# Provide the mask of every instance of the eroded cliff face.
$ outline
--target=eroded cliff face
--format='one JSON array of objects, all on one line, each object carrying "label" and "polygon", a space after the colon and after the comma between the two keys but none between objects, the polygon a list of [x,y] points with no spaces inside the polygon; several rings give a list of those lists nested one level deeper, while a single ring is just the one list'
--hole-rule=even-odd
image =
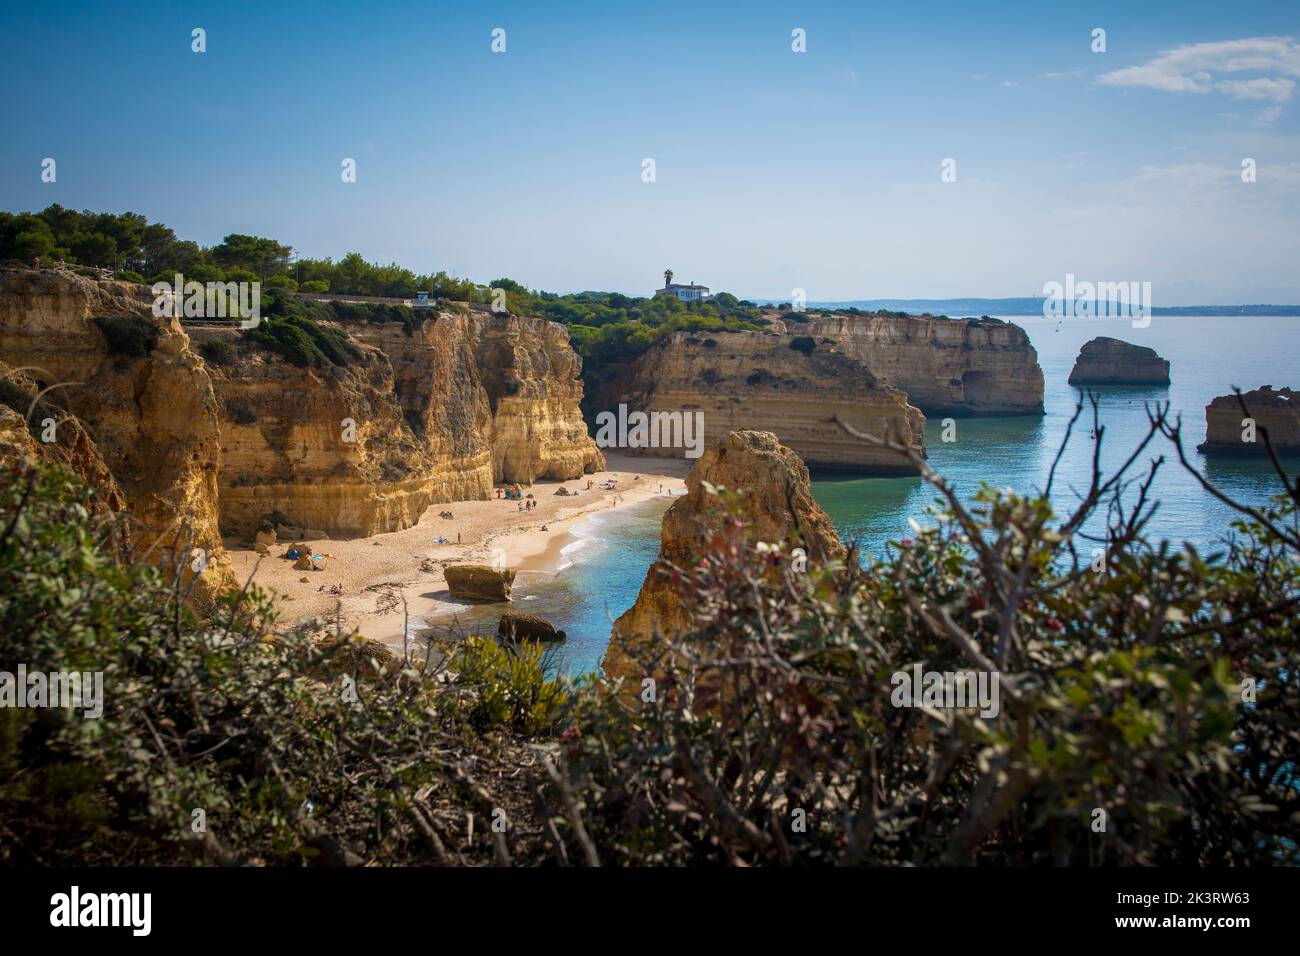
[{"label": "eroded cliff face", "polygon": [[[368,535],[410,527],[432,503],[489,497],[495,480],[527,483],[537,478],[572,478],[605,465],[581,418],[581,363],[561,325],[449,306],[406,331],[401,324],[337,323],[361,355],[349,364],[299,367],[219,324],[189,326],[195,343],[175,319],[152,316],[153,295],[142,285],[85,279],[63,270],[16,270],[0,275],[0,359],[12,367],[13,389],[25,373],[30,391],[70,381],[49,394],[85,427],[59,433],[69,444],[67,462],[82,464],[85,476],[111,477],[124,506],[139,523],[141,547],[171,548],[181,527],[192,529],[193,545],[209,552],[203,580],[213,593],[235,583],[219,538],[222,532],[249,539],[267,519],[340,536]],[[20,414],[6,414],[1,437],[13,457],[33,454]]]},{"label": "eroded cliff face", "polygon": [[223,409],[222,524],[227,533],[249,535],[267,518],[337,536],[366,536],[410,527],[432,503],[489,498],[494,481],[527,484],[538,478],[569,479],[604,467],[604,458],[587,433],[579,408],[581,398],[580,361],[561,326],[540,319],[504,316],[452,307],[425,319],[409,336],[398,324],[338,324],[362,351],[361,362],[331,369],[298,368],[272,353],[240,346],[237,333],[228,329],[195,330],[199,342],[223,339],[239,350],[238,358],[212,370]]},{"label": "eroded cliff face", "polygon": [[38,396],[40,388],[31,377],[0,361],[0,468],[7,468],[20,463],[59,465],[93,489],[95,494],[90,503],[92,508],[120,512],[126,508],[126,499],[90,435],[75,417],[56,404]]},{"label": "eroded cliff face", "polygon": [[698,621],[691,616],[710,613],[707,608],[684,608],[669,575],[671,566],[688,571],[701,561],[702,535],[727,518],[721,500],[706,487],[706,483],[739,493],[744,540],[756,546],[760,542],[804,548],[809,561],[819,563],[842,558],[846,553],[829,519],[811,495],[809,471],[799,456],[769,432],[741,430],[728,433],[699,459],[686,479],[687,494],[668,509],[662,523],[660,556],[647,575],[634,605],[615,622],[609,647],[602,662],[606,678],[642,678],[643,668],[633,655],[655,634],[678,634]]},{"label": "eroded cliff face", "polygon": [[[221,592],[236,583],[218,531],[217,475],[220,458],[218,406],[206,368],[189,347],[189,338],[174,319],[152,317],[149,289],[129,283],[89,280],[68,272],[17,270],[0,275],[0,360],[23,372],[41,389],[63,382],[48,395],[77,419],[117,483],[117,492],[137,525],[133,538],[140,551],[160,555],[176,549],[202,548],[206,563],[194,592],[201,598]],[[80,441],[75,427],[62,432],[72,445]]]},{"label": "eroded cliff face", "polygon": [[265,350],[239,346],[238,332],[228,329],[194,330],[200,349],[213,340],[225,341],[238,355],[231,362],[211,365],[214,384],[222,409],[221,522],[225,533],[249,537],[265,519],[341,537],[364,536],[409,528],[432,503],[485,498],[491,493],[490,417],[485,396],[475,377],[468,323],[464,316],[447,315],[428,320],[408,338],[399,325],[349,325],[349,334],[362,353],[361,360],[345,367],[298,367]]},{"label": "eroded cliff face", "polygon": [[955,319],[936,317],[837,314],[829,317],[810,316],[806,323],[785,322],[773,315],[774,324],[800,335],[834,339],[846,353],[865,364],[883,380],[905,392],[908,400],[932,417],[943,415],[1018,415],[1043,413],[1044,382],[1036,351],[1021,327],[995,319]]},{"label": "eroded cliff face", "polygon": [[1275,390],[1269,385],[1241,394],[1248,414],[1243,410],[1236,394],[1215,397],[1206,408],[1207,438],[1196,450],[1213,455],[1266,456],[1268,452],[1260,429],[1267,429],[1269,442],[1278,454],[1300,454],[1300,391],[1284,388]]},{"label": "eroded cliff face", "polygon": [[1068,384],[1081,386],[1094,384],[1169,385],[1169,362],[1159,357],[1153,349],[1135,345],[1109,337],[1097,337],[1084,344],[1068,379]]},{"label": "eroded cliff face", "polygon": [[[835,342],[764,332],[680,332],[668,336],[641,358],[621,397],[629,412],[703,414],[704,447],[715,447],[736,428],[769,431],[812,466],[884,474],[915,473],[915,469],[903,455],[858,438],[840,425],[841,421],[863,433],[899,441],[923,456],[924,415],[897,389],[883,383],[863,363],[842,353]],[[683,457],[684,448],[628,447],[629,452],[670,457]],[[652,438],[663,444],[657,431]]]},{"label": "eroded cliff face", "polygon": [[582,399],[581,361],[562,325],[536,317],[475,315],[477,363],[492,411],[492,469],[497,481],[527,483],[539,478],[565,480],[604,469],[606,460],[589,435],[579,406]]}]

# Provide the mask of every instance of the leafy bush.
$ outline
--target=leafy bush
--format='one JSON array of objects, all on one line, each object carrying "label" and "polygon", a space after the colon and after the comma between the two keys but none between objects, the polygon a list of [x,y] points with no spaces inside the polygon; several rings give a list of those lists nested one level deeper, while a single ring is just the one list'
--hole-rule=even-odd
[{"label": "leafy bush", "polygon": [[[0,864],[111,865],[192,862],[265,865],[470,863],[1023,865],[1101,864],[1296,865],[1300,798],[1294,756],[1300,752],[1300,488],[1283,475],[1285,493],[1265,507],[1240,507],[1234,538],[1218,556],[1146,541],[1150,477],[1126,474],[1153,436],[1162,434],[1188,469],[1179,431],[1159,411],[1148,438],[1113,476],[1095,472],[1075,511],[1056,516],[1049,491],[1027,497],[986,488],[968,504],[918,459],[914,462],[940,494],[930,523],[864,568],[854,559],[794,570],[789,541],[756,548],[735,495],[718,490],[718,519],[702,532],[695,566],[662,568],[694,615],[691,628],[631,648],[658,685],[652,701],[593,680],[571,685],[547,681],[543,652],[475,638],[398,655],[342,632],[280,625],[268,597],[252,585],[201,610],[189,599],[185,538],[155,566],[134,557],[125,517],[91,513],[89,492],[57,469],[15,465],[0,483],[0,670],[102,672],[104,715],[91,720],[70,709],[0,707]],[[918,664],[930,671],[998,674],[1001,706],[984,718],[969,708],[898,706],[896,677]],[[1101,572],[1089,558],[1093,539],[1107,548]],[[192,830],[195,808],[205,811],[206,833]]]},{"label": "leafy bush", "polygon": [[789,343],[789,348],[807,355],[811,355],[816,348],[817,344],[814,338],[809,336],[794,336]]},{"label": "leafy bush", "polygon": [[[931,525],[870,565],[790,570],[789,548],[764,551],[747,546],[740,511],[704,537],[698,567],[664,569],[700,616],[692,633],[631,648],[661,688],[656,702],[621,705],[595,695],[577,697],[565,754],[569,785],[583,793],[585,830],[607,863],[733,864],[856,863],[911,865],[1296,864],[1300,798],[1294,755],[1300,752],[1299,535],[1295,486],[1265,509],[1243,509],[1235,540],[1220,561],[1141,538],[1152,507],[1141,479],[1127,509],[1112,507],[1128,480],[1096,475],[1077,511],[1058,518],[1045,495],[1026,497],[985,488],[969,507],[916,459],[942,495]],[[985,720],[972,709],[898,706],[896,677],[918,664],[928,671],[1000,674],[1000,711]],[[1094,572],[1081,530],[1093,515],[1105,520],[1105,569]],[[1152,430],[1171,438],[1184,463],[1179,432],[1160,415]]]},{"label": "leafy bush", "polygon": [[300,284],[299,291],[306,293],[321,294],[329,291],[329,282],[322,280],[310,280]]},{"label": "leafy bush", "polygon": [[232,343],[215,339],[201,343],[199,347],[199,352],[207,362],[216,365],[230,365],[238,359],[238,350]]},{"label": "leafy bush", "polygon": [[476,731],[502,727],[524,733],[533,734],[554,730],[565,696],[561,685],[546,677],[547,665],[546,653],[540,644],[528,642],[501,644],[488,637],[473,636],[443,649],[449,654],[447,668],[456,673],[453,712]]},{"label": "leafy bush", "polygon": [[265,285],[265,289],[270,290],[284,290],[290,292],[298,291],[298,284],[292,277],[284,275],[275,275],[266,280]]},{"label": "leafy bush", "polygon": [[361,359],[362,354],[343,331],[321,323],[318,319],[329,320],[335,317],[328,304],[280,297],[270,299],[265,311],[267,320],[245,333],[250,340],[278,354],[299,367],[318,366],[346,366]]},{"label": "leafy bush", "polygon": [[156,347],[160,332],[158,325],[149,319],[138,315],[111,317],[99,317],[94,320],[106,340],[110,353],[117,355],[131,357],[145,357]]},{"label": "leafy bush", "polygon": [[[535,860],[544,854],[537,828],[525,819],[535,797],[492,771],[489,758],[518,767],[524,744],[499,735],[498,720],[524,727],[549,720],[554,686],[542,679],[535,654],[502,657],[482,648],[451,656],[487,695],[482,707],[431,652],[403,658],[349,636],[278,628],[269,598],[256,587],[226,597],[204,617],[193,613],[182,573],[189,565],[185,546],[157,567],[131,559],[124,519],[90,514],[88,492],[58,471],[19,467],[0,480],[0,628],[0,669],[13,675],[21,663],[34,670],[101,672],[103,714],[97,720],[70,709],[0,707],[0,864],[91,865],[193,862],[276,865],[511,861],[510,848]],[[510,845],[488,825],[499,806],[511,814]],[[477,839],[466,844],[463,828],[467,813],[478,815]],[[207,832],[194,832],[195,809],[204,811]]]}]

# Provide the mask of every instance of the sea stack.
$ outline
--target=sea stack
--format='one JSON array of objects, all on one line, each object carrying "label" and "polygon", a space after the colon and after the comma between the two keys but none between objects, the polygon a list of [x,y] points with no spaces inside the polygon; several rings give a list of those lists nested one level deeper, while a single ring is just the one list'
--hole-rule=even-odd
[{"label": "sea stack", "polygon": [[745,540],[803,548],[811,565],[842,557],[846,553],[829,519],[811,495],[809,471],[801,458],[769,432],[742,430],[731,432],[701,457],[687,477],[687,494],[670,508],[663,518],[659,558],[648,572],[634,605],[615,622],[611,642],[602,663],[606,678],[641,678],[641,667],[623,647],[623,643],[633,647],[650,639],[656,633],[676,633],[691,625],[690,612],[681,603],[669,575],[671,567],[688,570],[700,563],[701,532],[726,518],[719,498],[708,490],[705,483],[739,493]]},{"label": "sea stack", "polygon": [[1240,395],[1233,394],[1215,397],[1206,407],[1207,438],[1197,450],[1209,455],[1268,455],[1262,432],[1266,430],[1273,449],[1280,454],[1300,454],[1300,392],[1285,387],[1275,391],[1270,385]]},{"label": "sea stack", "polygon": [[1170,363],[1161,357],[1151,348],[1139,346],[1109,337],[1097,337],[1086,343],[1082,348],[1067,383],[1076,386],[1095,385],[1168,385]]}]

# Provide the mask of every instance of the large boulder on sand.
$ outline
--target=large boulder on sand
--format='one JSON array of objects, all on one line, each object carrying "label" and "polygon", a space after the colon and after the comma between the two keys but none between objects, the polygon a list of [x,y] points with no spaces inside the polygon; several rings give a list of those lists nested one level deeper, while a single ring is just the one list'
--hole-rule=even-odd
[{"label": "large boulder on sand", "polygon": [[269,549],[277,543],[277,535],[274,529],[268,527],[258,531],[255,537],[254,544],[256,552],[260,554],[269,554]]},{"label": "large boulder on sand", "polygon": [[525,613],[510,611],[503,614],[498,624],[497,637],[504,640],[528,640],[545,642],[554,641],[565,641],[567,632],[558,629],[550,622],[543,618]]},{"label": "large boulder on sand", "polygon": [[487,565],[449,565],[443,571],[449,590],[454,597],[480,601],[498,602],[510,600],[512,587],[516,572],[510,568],[497,569]]}]

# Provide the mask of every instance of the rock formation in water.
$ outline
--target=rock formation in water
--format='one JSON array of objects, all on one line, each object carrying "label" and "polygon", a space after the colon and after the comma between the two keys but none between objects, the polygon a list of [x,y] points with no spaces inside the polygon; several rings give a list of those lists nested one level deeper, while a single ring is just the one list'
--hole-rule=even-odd
[{"label": "rock formation in water", "polygon": [[1170,364],[1151,348],[1135,345],[1109,337],[1097,337],[1084,344],[1068,379],[1069,385],[1168,385]]},{"label": "rock formation in water", "polygon": [[[1240,400],[1236,394],[1215,397],[1206,407],[1207,438],[1196,450],[1213,455],[1267,455],[1267,449],[1260,431],[1267,430],[1269,442],[1278,454],[1300,454],[1300,391],[1284,388],[1275,390],[1270,386],[1242,393]],[[1241,409],[1244,400],[1246,412]]]},{"label": "rock formation in water", "polygon": [[[18,270],[0,274],[0,359],[42,388],[59,385],[47,395],[83,426],[113,478],[136,525],[133,539],[140,550],[158,555],[199,548],[202,570],[195,592],[200,598],[221,592],[236,583],[218,531],[217,478],[220,456],[220,424],[217,401],[204,362],[189,349],[189,339],[175,319],[153,317],[148,287],[124,282],[88,280],[65,271]],[[78,441],[76,429],[62,428],[58,440]]]},{"label": "rock formation in water", "polygon": [[453,597],[486,602],[502,602],[511,600],[512,587],[516,574],[515,570],[507,568],[497,569],[487,565],[467,564],[463,565],[448,565],[443,571],[450,592]]},{"label": "rock formation in water", "polygon": [[1043,414],[1044,383],[1036,352],[1023,328],[994,318],[954,319],[943,317],[837,313],[829,316],[808,315],[805,323],[771,316],[775,325],[796,334],[833,339],[849,355],[863,362],[883,381],[905,392],[909,402],[931,417],[955,415],[1012,415]]},{"label": "rock formation in water", "polygon": [[566,632],[555,627],[553,623],[539,616],[518,612],[510,611],[503,614],[498,623],[497,635],[499,639],[508,641],[512,640],[544,642],[566,641]]},{"label": "rock formation in water", "polygon": [[[679,332],[670,335],[642,356],[620,399],[629,412],[660,413],[660,423],[684,424],[702,412],[704,447],[714,447],[733,430],[749,428],[772,432],[811,466],[884,474],[915,473],[915,468],[902,455],[851,435],[836,418],[867,434],[895,439],[923,455],[924,415],[899,390],[881,382],[864,364],[846,355],[831,341],[769,332]],[[627,447],[632,453],[681,458],[683,447],[662,447],[672,442],[662,428],[650,428],[648,438],[654,447]]]},{"label": "rock formation in water", "polygon": [[701,534],[726,518],[719,498],[708,490],[706,483],[739,493],[745,541],[803,548],[810,564],[842,558],[846,552],[827,516],[811,495],[809,472],[801,458],[769,432],[742,430],[731,432],[699,459],[686,479],[687,493],[667,510],[662,525],[660,554],[647,574],[634,605],[616,621],[602,667],[607,678],[641,678],[641,667],[623,646],[634,648],[656,634],[678,634],[692,624],[691,611],[683,606],[669,576],[672,568],[691,570],[701,559]]}]

